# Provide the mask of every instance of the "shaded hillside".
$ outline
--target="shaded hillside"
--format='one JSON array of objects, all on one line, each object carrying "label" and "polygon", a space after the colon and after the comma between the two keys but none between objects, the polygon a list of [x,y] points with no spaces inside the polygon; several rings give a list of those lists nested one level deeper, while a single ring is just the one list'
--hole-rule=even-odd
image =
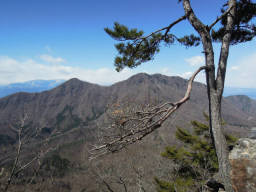
[{"label": "shaded hillside", "polygon": [[256,100],[254,100],[248,97],[249,96],[241,95],[234,95],[236,96],[231,96],[225,98],[230,102],[230,103],[249,115],[255,117],[256,115]]},{"label": "shaded hillside", "polygon": [[[0,124],[0,132],[4,131],[8,133],[6,126],[11,122],[19,120],[23,113],[28,114],[32,126],[38,129],[49,128],[52,132],[57,128],[62,129],[65,118],[85,123],[90,120],[94,119],[98,116],[103,113],[108,98],[104,87],[80,81],[77,79],[72,79],[67,82],[51,90],[40,93],[35,93],[31,94],[27,93],[18,93],[4,98],[0,100],[0,117],[2,120]],[[70,130],[75,127],[69,126]]]},{"label": "shaded hillside", "polygon": [[256,99],[256,89],[254,88],[239,88],[229,87],[225,87],[223,95],[223,96],[227,97],[225,96],[241,95],[245,95],[253,99]]}]

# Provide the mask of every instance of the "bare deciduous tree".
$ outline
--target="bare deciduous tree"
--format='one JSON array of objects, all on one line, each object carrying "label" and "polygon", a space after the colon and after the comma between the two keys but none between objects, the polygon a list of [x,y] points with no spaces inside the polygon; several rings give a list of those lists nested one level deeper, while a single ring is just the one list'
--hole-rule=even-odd
[{"label": "bare deciduous tree", "polygon": [[[10,173],[5,172],[8,176],[7,177],[7,181],[2,190],[7,192],[9,188],[13,181],[23,172],[31,167],[34,167],[32,176],[29,183],[33,182],[40,168],[41,163],[40,159],[44,157],[46,153],[54,149],[48,146],[49,137],[48,137],[40,143],[41,148],[37,149],[31,153],[29,159],[23,157],[27,155],[24,154],[24,148],[25,148],[29,145],[30,141],[34,134],[36,134],[37,135],[39,130],[31,130],[27,124],[26,124],[29,119],[29,116],[25,111],[23,117],[19,120],[18,124],[14,126],[10,124],[10,129],[15,133],[16,133],[18,141],[17,142],[17,148],[13,163],[11,169]],[[5,168],[2,168],[2,172],[4,172]]]}]

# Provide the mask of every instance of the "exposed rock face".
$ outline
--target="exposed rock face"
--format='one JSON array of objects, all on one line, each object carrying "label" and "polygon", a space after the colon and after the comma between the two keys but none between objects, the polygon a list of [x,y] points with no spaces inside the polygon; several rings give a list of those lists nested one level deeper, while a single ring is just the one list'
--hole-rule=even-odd
[{"label": "exposed rock face", "polygon": [[250,137],[252,139],[256,139],[256,127],[252,127],[254,128],[251,128],[251,132]]},{"label": "exposed rock face", "polygon": [[243,139],[239,139],[238,143],[229,154],[229,158],[231,163],[232,169],[231,176],[233,183],[234,188],[236,192],[255,192],[256,190],[256,140],[254,139],[242,138]]}]

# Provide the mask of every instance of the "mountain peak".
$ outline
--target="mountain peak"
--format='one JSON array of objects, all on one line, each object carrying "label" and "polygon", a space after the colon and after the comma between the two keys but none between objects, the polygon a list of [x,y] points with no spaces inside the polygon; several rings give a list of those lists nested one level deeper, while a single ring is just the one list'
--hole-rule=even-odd
[{"label": "mountain peak", "polygon": [[226,97],[226,99],[241,110],[247,113],[247,114],[254,115],[256,114],[256,101],[245,95],[233,95],[235,96],[230,96]]},{"label": "mountain peak", "polygon": [[80,79],[76,78],[72,78],[67,81],[68,82],[82,82]]},{"label": "mountain peak", "polygon": [[129,79],[134,79],[145,78],[149,78],[152,76],[146,73],[139,73],[137,74],[136,74],[130,77]]}]

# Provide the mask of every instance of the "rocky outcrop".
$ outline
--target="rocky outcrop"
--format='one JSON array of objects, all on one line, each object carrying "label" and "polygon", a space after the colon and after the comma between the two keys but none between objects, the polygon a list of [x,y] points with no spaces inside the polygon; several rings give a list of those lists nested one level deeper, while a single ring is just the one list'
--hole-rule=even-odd
[{"label": "rocky outcrop", "polygon": [[255,192],[256,190],[256,140],[254,139],[243,138],[239,140],[237,144],[230,153],[229,156],[230,162],[232,167],[231,176],[233,184],[234,190],[237,192]]}]

